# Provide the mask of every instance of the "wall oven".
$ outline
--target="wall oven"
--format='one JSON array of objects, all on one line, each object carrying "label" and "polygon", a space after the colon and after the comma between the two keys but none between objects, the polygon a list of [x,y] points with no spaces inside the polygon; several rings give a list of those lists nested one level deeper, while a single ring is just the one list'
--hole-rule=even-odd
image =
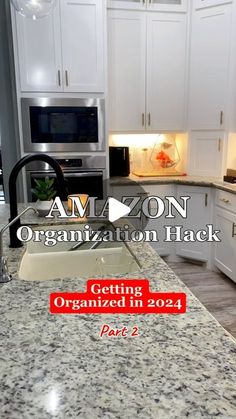
[{"label": "wall oven", "polygon": [[[53,156],[62,167],[66,183],[67,194],[87,194],[91,197],[96,197],[99,199],[103,199],[106,194],[104,188],[105,166],[106,161],[104,156],[82,156],[81,158],[67,157],[62,157],[58,158]],[[55,173],[48,164],[40,161],[31,162],[26,168],[27,188],[27,196],[28,202],[33,202],[36,200],[32,193],[32,190],[35,186],[35,179],[43,179],[47,177],[56,179],[54,185],[56,191],[57,189],[57,182]]]},{"label": "wall oven", "polygon": [[73,99],[51,98],[21,98],[22,121],[24,152],[64,152],[105,151],[105,108],[104,99],[99,99],[95,98],[89,99]]}]

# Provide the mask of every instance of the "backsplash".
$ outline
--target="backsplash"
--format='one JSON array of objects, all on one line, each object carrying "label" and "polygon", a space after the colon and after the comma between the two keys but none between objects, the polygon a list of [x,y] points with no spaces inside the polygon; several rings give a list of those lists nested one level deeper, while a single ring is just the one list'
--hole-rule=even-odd
[{"label": "backsplash", "polygon": [[130,157],[130,166],[131,172],[142,171],[152,171],[155,163],[153,156],[154,152],[154,147],[158,149],[158,144],[166,144],[175,142],[176,146],[175,156],[178,161],[175,167],[175,170],[182,173],[186,173],[187,169],[188,138],[187,134],[172,134],[118,134],[110,135],[109,140],[109,146],[125,146],[129,147]]}]

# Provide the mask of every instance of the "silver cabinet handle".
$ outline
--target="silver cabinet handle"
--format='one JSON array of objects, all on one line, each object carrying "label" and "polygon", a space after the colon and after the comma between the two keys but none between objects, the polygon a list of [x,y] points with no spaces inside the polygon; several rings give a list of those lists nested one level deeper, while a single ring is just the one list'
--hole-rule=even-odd
[{"label": "silver cabinet handle", "polygon": [[232,236],[233,238],[236,236],[235,227],[236,229],[236,225],[234,222],[232,225]]},{"label": "silver cabinet handle", "polygon": [[65,74],[66,86],[69,86],[68,77],[68,72],[66,69]]},{"label": "silver cabinet handle", "polygon": [[142,113],[142,125],[144,128],[145,124],[145,115],[146,114]]},{"label": "silver cabinet handle", "polygon": [[221,149],[221,139],[219,139],[218,144],[218,150],[220,153]]},{"label": "silver cabinet handle", "polygon": [[208,195],[206,192],[205,197],[205,207],[209,206],[208,205]]},{"label": "silver cabinet handle", "polygon": [[222,110],[220,113],[220,125],[223,125],[224,119],[224,113]]},{"label": "silver cabinet handle", "polygon": [[151,126],[151,115],[152,114],[148,113],[148,126]]},{"label": "silver cabinet handle", "polygon": [[58,72],[58,85],[61,86],[61,74],[59,69]]}]

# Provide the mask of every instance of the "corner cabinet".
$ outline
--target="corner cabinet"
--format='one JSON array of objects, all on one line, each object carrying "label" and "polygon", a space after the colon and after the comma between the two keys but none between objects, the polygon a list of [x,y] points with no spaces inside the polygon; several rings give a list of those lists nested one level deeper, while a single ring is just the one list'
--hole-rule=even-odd
[{"label": "corner cabinet", "polygon": [[71,2],[67,0],[59,0],[50,15],[42,19],[36,20],[27,19],[12,10],[13,23],[16,20],[16,46],[19,63],[20,87],[22,92],[104,92],[104,39],[103,4],[102,0],[75,0]]},{"label": "corner cabinet", "polygon": [[128,10],[108,10],[108,63],[110,122],[109,128],[111,132],[154,132],[158,130],[175,131],[183,131],[185,127],[186,65],[187,25],[187,15],[183,13],[159,13],[139,12]]},{"label": "corner cabinet", "polygon": [[108,0],[106,5],[110,8],[123,9],[142,10],[161,11],[187,11],[187,0]]},{"label": "corner cabinet", "polygon": [[[232,15],[232,4],[225,4],[220,6],[204,8],[197,10],[193,10],[191,40],[190,73],[190,84],[189,105],[190,109],[189,120],[190,129],[195,130],[221,130],[225,129],[227,101],[228,96],[229,66],[231,37]],[[207,4],[213,6],[219,2],[214,1],[202,2],[198,1],[196,4]]]},{"label": "corner cabinet", "polygon": [[224,153],[226,146],[225,147],[226,142],[225,133],[221,131],[192,131],[190,135],[189,166],[188,173],[194,176],[200,176],[221,177],[223,174]]}]

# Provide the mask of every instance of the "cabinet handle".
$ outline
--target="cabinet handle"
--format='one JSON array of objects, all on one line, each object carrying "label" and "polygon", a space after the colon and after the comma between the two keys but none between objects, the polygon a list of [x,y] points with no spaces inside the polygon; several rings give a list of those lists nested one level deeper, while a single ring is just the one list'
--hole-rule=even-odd
[{"label": "cabinet handle", "polygon": [[223,125],[224,119],[224,113],[222,110],[220,113],[220,125]]},{"label": "cabinet handle", "polygon": [[150,127],[151,123],[151,115],[152,114],[148,113],[148,124]]},{"label": "cabinet handle", "polygon": [[65,73],[66,85],[67,86],[69,86],[68,77],[68,72],[66,69]]},{"label": "cabinet handle", "polygon": [[58,72],[58,85],[61,86],[61,74],[59,69]]},{"label": "cabinet handle", "polygon": [[220,201],[221,201],[227,204],[231,202],[230,201],[229,199],[221,198],[220,197]]},{"label": "cabinet handle", "polygon": [[209,206],[208,205],[208,195],[206,192],[205,197],[205,207]]},{"label": "cabinet handle", "polygon": [[236,236],[235,227],[236,229],[236,225],[234,222],[232,225],[232,236],[233,238]]},{"label": "cabinet handle", "polygon": [[219,139],[218,144],[218,151],[221,152],[221,139]]},{"label": "cabinet handle", "polygon": [[145,124],[145,115],[146,114],[142,113],[142,125],[144,128]]}]

